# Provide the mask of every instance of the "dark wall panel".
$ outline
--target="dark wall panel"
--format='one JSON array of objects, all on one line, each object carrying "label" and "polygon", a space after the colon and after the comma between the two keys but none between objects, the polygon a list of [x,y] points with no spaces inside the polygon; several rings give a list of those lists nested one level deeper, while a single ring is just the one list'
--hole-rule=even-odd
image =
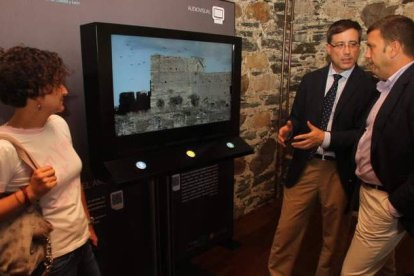
[{"label": "dark wall panel", "polygon": [[[20,44],[58,52],[72,72],[67,83],[70,93],[66,101],[67,109],[64,115],[71,128],[75,147],[83,159],[87,162],[87,139],[81,61],[79,26],[84,23],[95,22],[105,22],[146,26],[230,35],[234,35],[234,3],[226,1],[212,0],[104,0],[0,0],[0,47],[7,48]],[[214,22],[212,14],[214,5],[224,10],[224,21],[220,24]],[[0,124],[6,122],[11,113],[10,109],[0,103]]]}]

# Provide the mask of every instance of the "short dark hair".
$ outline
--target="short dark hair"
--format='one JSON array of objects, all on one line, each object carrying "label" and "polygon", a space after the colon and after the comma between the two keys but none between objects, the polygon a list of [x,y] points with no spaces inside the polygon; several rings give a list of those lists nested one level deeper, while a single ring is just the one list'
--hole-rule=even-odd
[{"label": "short dark hair", "polygon": [[0,100],[7,105],[15,107],[25,107],[28,98],[35,98],[50,93],[54,87],[64,84],[68,71],[62,60],[57,53],[52,52],[29,47],[20,46],[16,46],[6,50],[0,50]]},{"label": "short dark hair", "polygon": [[403,49],[404,53],[414,58],[414,24],[413,20],[405,16],[399,15],[389,15],[377,21],[370,26],[367,31],[368,34],[375,30],[379,30],[381,35],[387,43],[388,42],[397,41],[403,45]]},{"label": "short dark hair", "polygon": [[333,35],[341,33],[349,29],[354,29],[359,32],[358,33],[358,42],[362,41],[361,40],[362,33],[362,29],[359,23],[355,21],[348,19],[343,19],[337,21],[330,25],[327,32],[327,43],[331,44]]}]

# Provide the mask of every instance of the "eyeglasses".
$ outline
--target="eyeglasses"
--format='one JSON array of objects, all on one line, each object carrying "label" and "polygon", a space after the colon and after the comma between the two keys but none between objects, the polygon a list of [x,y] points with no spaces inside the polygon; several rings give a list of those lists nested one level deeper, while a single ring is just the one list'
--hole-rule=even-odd
[{"label": "eyeglasses", "polygon": [[347,46],[351,49],[355,49],[359,47],[360,44],[358,42],[354,41],[350,41],[346,43],[344,42],[339,42],[334,44],[330,43],[328,44],[335,48],[339,50],[343,50]]}]

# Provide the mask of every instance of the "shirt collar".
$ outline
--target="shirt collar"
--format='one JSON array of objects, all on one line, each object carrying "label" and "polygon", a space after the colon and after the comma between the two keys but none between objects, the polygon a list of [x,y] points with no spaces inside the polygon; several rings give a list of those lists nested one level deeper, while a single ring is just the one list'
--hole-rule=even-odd
[{"label": "shirt collar", "polygon": [[390,91],[393,86],[398,79],[408,68],[410,66],[414,63],[414,61],[411,62],[407,64],[402,67],[391,76],[385,81],[379,81],[377,84],[377,90],[382,93]]},{"label": "shirt collar", "polygon": [[[339,74],[343,77],[343,78],[348,79],[350,75],[355,67],[355,64],[353,67],[347,70],[345,70]],[[334,69],[332,65],[332,62],[329,67],[328,77],[329,76],[333,76],[334,74],[338,74]]]}]

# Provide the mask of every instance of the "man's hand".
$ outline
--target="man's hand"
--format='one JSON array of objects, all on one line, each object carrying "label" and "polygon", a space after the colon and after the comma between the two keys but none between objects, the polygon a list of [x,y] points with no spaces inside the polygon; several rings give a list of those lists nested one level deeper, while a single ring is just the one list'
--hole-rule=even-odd
[{"label": "man's hand", "polygon": [[281,146],[286,147],[286,142],[292,133],[293,129],[293,126],[291,121],[289,119],[286,124],[282,127],[280,128],[278,132],[277,141]]},{"label": "man's hand", "polygon": [[304,134],[298,135],[294,137],[294,142],[291,143],[292,147],[300,149],[308,149],[317,147],[321,145],[323,141],[324,137],[324,131],[318,128],[313,125],[308,121],[307,120],[307,124],[310,130],[309,132]]}]

